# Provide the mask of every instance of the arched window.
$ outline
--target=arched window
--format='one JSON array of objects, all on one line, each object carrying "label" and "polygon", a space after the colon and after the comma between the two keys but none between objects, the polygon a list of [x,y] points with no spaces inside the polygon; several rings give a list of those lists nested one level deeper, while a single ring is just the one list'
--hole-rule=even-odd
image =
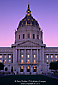
[{"label": "arched window", "polygon": [[27,66],[27,72],[30,72],[30,66]]},{"label": "arched window", "polygon": [[33,39],[35,39],[35,34],[33,34]]},{"label": "arched window", "polygon": [[22,65],[20,68],[20,72],[24,72],[24,67]]},{"label": "arched window", "polygon": [[25,39],[25,34],[23,34],[23,39]]},{"label": "arched window", "polygon": [[20,36],[19,34],[19,38],[20,40]]},{"label": "arched window", "polygon": [[39,35],[37,35],[37,39],[39,39]]},{"label": "arched window", "polygon": [[33,72],[36,72],[37,71],[37,67],[35,66],[33,66]]}]

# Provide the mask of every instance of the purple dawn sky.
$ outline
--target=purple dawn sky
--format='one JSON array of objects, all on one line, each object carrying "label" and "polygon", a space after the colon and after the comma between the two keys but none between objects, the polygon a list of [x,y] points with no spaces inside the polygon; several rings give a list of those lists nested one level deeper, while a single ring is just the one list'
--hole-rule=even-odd
[{"label": "purple dawn sky", "polygon": [[8,47],[12,45],[10,44],[13,44],[15,40],[15,31],[17,28],[18,24],[23,17],[25,16],[27,8],[27,7],[29,1],[30,5],[31,12],[34,18],[38,21],[40,26],[43,31],[43,41],[45,45],[46,43],[46,46],[54,47],[58,47],[58,0],[0,0],[0,47],[5,47],[9,46]]}]

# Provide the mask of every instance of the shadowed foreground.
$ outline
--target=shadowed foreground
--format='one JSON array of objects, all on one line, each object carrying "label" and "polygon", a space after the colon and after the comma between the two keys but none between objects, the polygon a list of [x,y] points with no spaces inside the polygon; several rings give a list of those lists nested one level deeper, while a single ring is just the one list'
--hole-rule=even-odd
[{"label": "shadowed foreground", "polygon": [[[46,76],[40,75],[12,75],[8,76],[0,77],[0,85],[54,85],[58,85],[58,80],[56,79],[50,78]],[[21,81],[20,82],[20,80],[21,80]],[[34,82],[34,80],[35,80],[35,81]],[[27,81],[28,81],[28,82],[27,83]],[[29,81],[29,84],[28,83]],[[36,82],[36,83],[35,84],[35,82]],[[44,82],[44,83],[43,84],[43,82]]]}]

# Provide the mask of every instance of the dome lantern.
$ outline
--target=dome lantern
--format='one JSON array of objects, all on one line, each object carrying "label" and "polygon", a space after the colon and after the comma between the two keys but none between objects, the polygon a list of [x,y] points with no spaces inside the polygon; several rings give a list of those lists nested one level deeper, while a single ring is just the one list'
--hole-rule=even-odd
[{"label": "dome lantern", "polygon": [[29,5],[29,1],[28,3],[28,7],[26,13],[27,11],[27,15],[30,15],[31,13]]}]

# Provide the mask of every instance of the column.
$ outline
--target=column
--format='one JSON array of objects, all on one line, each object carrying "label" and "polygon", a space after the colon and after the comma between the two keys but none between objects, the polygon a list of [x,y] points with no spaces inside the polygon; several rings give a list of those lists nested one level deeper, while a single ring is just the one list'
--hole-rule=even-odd
[{"label": "column", "polygon": [[6,64],[8,65],[9,61],[9,57],[7,53],[5,60],[6,60]]},{"label": "column", "polygon": [[39,59],[40,57],[39,61],[41,62],[41,48],[39,51],[39,57],[40,55]]},{"label": "column", "polygon": [[37,65],[37,74],[39,70],[38,69],[39,67]]},{"label": "column", "polygon": [[38,48],[37,50],[37,64],[38,62]]},{"label": "column", "polygon": [[26,66],[24,66],[24,74],[26,74]]},{"label": "column", "polygon": [[50,53],[49,56],[49,65],[51,61]]},{"label": "column", "polygon": [[32,48],[31,50],[31,64],[32,62]]},{"label": "column", "polygon": [[25,50],[24,59],[24,63],[26,63],[26,48]]},{"label": "column", "polygon": [[16,50],[17,49],[13,48],[13,64],[16,65],[17,58],[16,57]]},{"label": "column", "polygon": [[16,64],[17,62],[17,48],[16,50]]},{"label": "column", "polygon": [[53,61],[57,60],[57,58],[55,58],[55,54],[53,54]]},{"label": "column", "polygon": [[18,63],[20,63],[20,48],[18,51]]},{"label": "column", "polygon": [[19,75],[20,73],[20,65],[19,67]]},{"label": "column", "polygon": [[33,66],[30,66],[30,71],[32,75],[33,72]]},{"label": "column", "polygon": [[4,65],[4,55],[2,53],[2,62]]},{"label": "column", "polygon": [[42,47],[41,52],[42,55],[41,56],[42,63],[44,63],[44,47]]}]

